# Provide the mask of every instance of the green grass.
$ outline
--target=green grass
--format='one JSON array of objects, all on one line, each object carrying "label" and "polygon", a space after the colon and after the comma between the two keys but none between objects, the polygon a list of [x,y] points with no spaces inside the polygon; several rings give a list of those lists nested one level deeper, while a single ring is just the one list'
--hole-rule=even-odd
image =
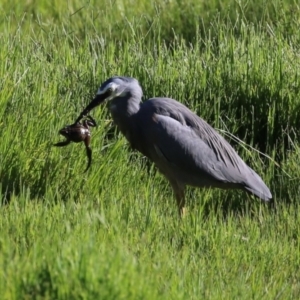
[{"label": "green grass", "polygon": [[[0,218],[0,299],[298,299],[300,294],[299,213],[299,138],[300,118],[299,7],[296,1],[256,1],[248,5],[235,1],[164,1],[150,2],[114,1],[86,2],[73,0],[68,2],[26,1],[2,1],[0,5],[0,117],[0,191],[1,195]],[[57,132],[64,125],[72,123],[92,97],[102,81],[115,74],[138,77],[144,91],[144,99],[154,96],[170,96],[185,104],[224,134],[231,133],[271,157],[271,159],[230,139],[243,158],[260,174],[271,189],[277,204],[276,211],[240,192],[232,191],[188,189],[188,215],[180,221],[171,189],[164,178],[140,154],[130,152],[125,138],[116,132],[105,106],[99,107],[92,112],[99,125],[92,130],[93,163],[88,173],[82,173],[87,166],[84,145],[73,144],[61,150],[51,145],[62,139]]]}]

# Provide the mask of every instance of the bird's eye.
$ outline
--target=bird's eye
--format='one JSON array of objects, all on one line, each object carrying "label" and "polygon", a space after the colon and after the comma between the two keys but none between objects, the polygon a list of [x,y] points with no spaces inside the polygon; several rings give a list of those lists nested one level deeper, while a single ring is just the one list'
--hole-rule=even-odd
[{"label": "bird's eye", "polygon": [[107,90],[107,92],[111,93],[113,90],[110,86]]}]

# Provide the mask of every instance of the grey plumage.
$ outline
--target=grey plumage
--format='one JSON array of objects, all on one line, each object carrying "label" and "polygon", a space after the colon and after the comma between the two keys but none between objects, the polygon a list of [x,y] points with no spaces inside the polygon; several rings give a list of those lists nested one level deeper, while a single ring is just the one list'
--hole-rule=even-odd
[{"label": "grey plumage", "polygon": [[226,189],[230,188],[244,190],[266,201],[272,200],[272,195],[260,176],[245,163],[225,139],[219,134],[206,122],[195,114],[182,104],[170,98],[153,98],[141,103],[142,90],[137,80],[133,78],[123,77],[112,77],[102,84],[95,98],[78,117],[77,122],[92,109],[107,99],[110,103],[109,107],[113,120],[128,140],[132,148],[139,151],[153,161],[160,171],[170,182],[174,191],[180,213],[182,213],[185,204],[184,189],[186,185],[198,187],[216,187]]}]

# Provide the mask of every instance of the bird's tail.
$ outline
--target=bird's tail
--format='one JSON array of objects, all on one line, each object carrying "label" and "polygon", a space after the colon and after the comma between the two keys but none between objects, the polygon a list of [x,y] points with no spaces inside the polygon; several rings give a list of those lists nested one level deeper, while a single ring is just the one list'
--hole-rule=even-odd
[{"label": "bird's tail", "polygon": [[272,195],[269,189],[263,181],[261,177],[253,170],[249,167],[250,171],[250,175],[244,187],[248,192],[265,201],[269,201],[272,200]]}]

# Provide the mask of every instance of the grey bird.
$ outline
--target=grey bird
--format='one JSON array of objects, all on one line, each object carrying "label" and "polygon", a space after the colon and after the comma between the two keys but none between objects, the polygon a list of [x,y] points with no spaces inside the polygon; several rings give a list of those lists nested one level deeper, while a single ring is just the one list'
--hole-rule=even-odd
[{"label": "grey bird", "polygon": [[185,196],[184,192],[187,185],[197,187],[215,187],[225,189],[241,189],[265,201],[273,199],[269,189],[258,174],[245,163],[227,141],[205,121],[190,110],[184,105],[173,99],[157,97],[142,102],[143,91],[139,83],[135,78],[116,76],[105,81],[100,87],[95,97],[82,112],[76,122],[78,122],[94,108],[105,101],[109,101],[109,109],[113,120],[130,144],[131,148],[137,150],[154,162],[158,169],[169,181],[173,189],[177,203],[179,214],[183,214],[185,209]]}]

